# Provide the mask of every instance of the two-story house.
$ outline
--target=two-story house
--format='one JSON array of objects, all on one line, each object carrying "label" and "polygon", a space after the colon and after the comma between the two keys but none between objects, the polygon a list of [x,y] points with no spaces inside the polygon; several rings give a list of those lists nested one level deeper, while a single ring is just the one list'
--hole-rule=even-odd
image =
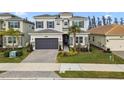
[{"label": "two-story house", "polygon": [[8,13],[1,13],[0,16],[0,31],[6,31],[11,28],[14,28],[12,29],[17,30],[21,32],[21,35],[18,37],[14,37],[14,38],[11,36],[3,35],[5,36],[0,36],[0,47],[3,48],[11,48],[13,43],[11,42],[15,41],[14,42],[15,47],[25,47],[27,44],[28,46],[28,44],[30,40],[30,36],[28,34],[29,32],[33,32],[34,30],[34,23],[31,22],[26,19],[22,18],[12,14]]},{"label": "two-story house", "polygon": [[63,12],[56,15],[47,15],[49,14],[34,16],[35,22],[35,29],[34,33],[30,33],[31,38],[30,41],[32,44],[34,49],[58,49],[60,45],[63,49],[63,46],[68,46],[73,47],[74,43],[73,35],[71,33],[69,36],[68,32],[69,34],[69,27],[70,27],[75,24],[76,25],[78,25],[80,27],[81,31],[80,33],[77,33],[76,38],[76,44],[77,44],[81,43],[80,44],[85,47],[87,45],[88,41],[88,35],[89,33],[87,32],[88,26],[88,19],[85,17],[78,16],[74,16],[73,13],[67,12]]}]

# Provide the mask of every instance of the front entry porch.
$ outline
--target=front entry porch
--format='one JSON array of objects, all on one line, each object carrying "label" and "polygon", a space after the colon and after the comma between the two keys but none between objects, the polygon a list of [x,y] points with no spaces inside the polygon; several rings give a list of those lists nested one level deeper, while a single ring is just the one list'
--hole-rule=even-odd
[{"label": "front entry porch", "polygon": [[68,51],[69,49],[68,50],[69,46],[69,35],[67,34],[63,34],[63,47],[64,51]]},{"label": "front entry porch", "polygon": [[3,38],[1,34],[0,36],[0,48],[2,48],[3,44]]}]

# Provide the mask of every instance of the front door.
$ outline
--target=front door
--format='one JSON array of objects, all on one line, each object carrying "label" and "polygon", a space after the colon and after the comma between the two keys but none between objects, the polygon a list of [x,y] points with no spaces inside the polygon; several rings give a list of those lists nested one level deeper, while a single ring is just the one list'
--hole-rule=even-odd
[{"label": "front door", "polygon": [[63,45],[65,46],[69,46],[69,35],[67,34],[63,34]]},{"label": "front door", "polygon": [[4,46],[3,45],[3,39],[1,35],[0,36],[0,47]]}]

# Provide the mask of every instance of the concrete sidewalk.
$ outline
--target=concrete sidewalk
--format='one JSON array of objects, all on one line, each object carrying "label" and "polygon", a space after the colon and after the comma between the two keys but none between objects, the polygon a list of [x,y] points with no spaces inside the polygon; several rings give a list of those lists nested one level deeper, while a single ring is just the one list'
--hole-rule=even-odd
[{"label": "concrete sidewalk", "polygon": [[81,64],[65,63],[1,63],[0,66],[0,71],[58,71],[62,72],[67,71],[107,71],[120,72],[124,72],[124,64]]}]

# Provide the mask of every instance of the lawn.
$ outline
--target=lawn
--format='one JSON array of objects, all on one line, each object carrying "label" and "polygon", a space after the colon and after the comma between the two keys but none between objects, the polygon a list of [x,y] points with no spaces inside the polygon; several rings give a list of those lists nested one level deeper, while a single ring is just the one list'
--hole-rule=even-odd
[{"label": "lawn", "polygon": [[[82,52],[77,55],[73,56],[65,57],[58,57],[57,59],[59,63],[94,63],[109,64],[124,64],[124,59],[121,58],[117,56],[112,54],[113,53],[106,53],[102,51],[104,50],[101,50],[95,47],[92,47],[92,52],[87,53],[89,52]],[[112,60],[110,60],[110,55],[112,55]]]},{"label": "lawn", "polygon": [[124,72],[110,72],[96,71],[65,71],[67,72],[63,73],[56,72],[58,75],[64,78],[113,78],[120,79],[124,79]]},{"label": "lawn", "polygon": [[3,55],[5,53],[0,51],[0,63],[19,63],[26,57],[27,57],[30,52],[27,52],[27,48],[21,48],[23,49],[19,49],[23,51],[23,55],[19,57],[15,58],[4,57]]}]

